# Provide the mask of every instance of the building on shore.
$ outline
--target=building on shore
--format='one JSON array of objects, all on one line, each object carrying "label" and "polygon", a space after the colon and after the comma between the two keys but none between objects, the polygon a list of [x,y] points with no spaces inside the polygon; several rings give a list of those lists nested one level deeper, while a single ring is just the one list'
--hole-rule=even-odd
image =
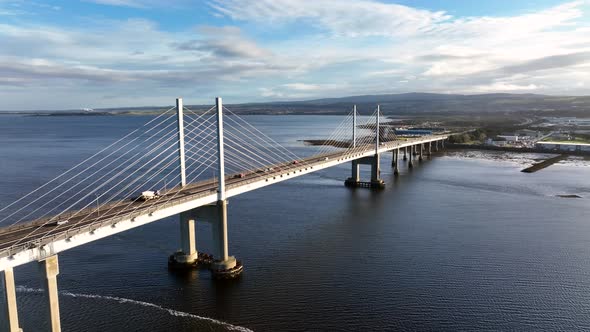
[{"label": "building on shore", "polygon": [[546,141],[542,142],[537,142],[535,145],[536,148],[548,150],[563,151],[586,151],[590,152],[590,144],[586,143],[562,142],[557,142]]}]

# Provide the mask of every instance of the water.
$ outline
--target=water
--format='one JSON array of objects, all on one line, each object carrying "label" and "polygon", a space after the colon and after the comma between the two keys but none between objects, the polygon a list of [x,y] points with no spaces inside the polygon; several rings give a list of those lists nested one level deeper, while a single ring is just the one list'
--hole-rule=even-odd
[{"label": "water", "polygon": [[[179,247],[178,224],[173,217],[60,254],[60,286],[63,329],[69,331],[207,331],[245,330],[264,331],[346,330],[571,330],[590,329],[590,168],[585,160],[566,161],[529,175],[518,171],[538,156],[474,152],[450,152],[425,161],[411,171],[402,166],[400,178],[395,179],[391,173],[389,155],[382,159],[382,176],[388,185],[385,191],[350,190],[342,186],[351,166],[343,165],[231,198],[229,208],[229,252],[245,262],[245,272],[240,280],[227,282],[213,281],[206,270],[181,275],[170,273],[166,267],[167,256]],[[27,117],[1,116],[0,121],[0,205],[8,203],[150,119],[139,117]],[[316,131],[334,127],[341,117],[283,116],[249,116],[245,119],[301,156],[319,148],[305,146],[298,139],[324,137]],[[34,263],[15,269],[21,325],[27,331],[38,331],[43,325],[43,298],[39,290],[39,274]],[[198,249],[210,252],[210,225],[198,224]],[[578,194],[580,199],[558,198],[557,194]]]}]

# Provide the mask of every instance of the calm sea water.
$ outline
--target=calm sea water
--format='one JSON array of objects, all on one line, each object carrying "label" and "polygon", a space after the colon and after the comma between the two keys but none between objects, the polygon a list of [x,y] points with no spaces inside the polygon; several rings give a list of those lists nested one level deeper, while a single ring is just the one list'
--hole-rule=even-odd
[{"label": "calm sea water", "polygon": [[[473,152],[452,152],[439,154],[410,171],[403,167],[399,178],[392,177],[389,155],[382,160],[382,175],[388,186],[385,191],[350,190],[342,186],[351,166],[343,165],[232,198],[229,207],[229,252],[245,262],[245,271],[241,279],[228,282],[213,281],[206,270],[179,275],[166,270],[167,256],[179,247],[177,219],[170,218],[60,254],[59,283],[63,330],[70,331],[219,331],[231,330],[284,331],[479,330],[590,330],[590,166],[583,160],[567,161],[530,175],[518,171],[537,156]],[[149,117],[34,117],[0,116],[0,207],[9,203],[147,121]],[[304,146],[298,139],[320,138],[343,118],[324,116],[249,116],[245,119],[301,156],[312,153],[316,148]],[[25,331],[36,331],[43,327],[43,301],[36,264],[16,268],[20,322]],[[211,251],[210,225],[198,224],[198,249]],[[557,194],[579,194],[583,199],[558,198]]]}]

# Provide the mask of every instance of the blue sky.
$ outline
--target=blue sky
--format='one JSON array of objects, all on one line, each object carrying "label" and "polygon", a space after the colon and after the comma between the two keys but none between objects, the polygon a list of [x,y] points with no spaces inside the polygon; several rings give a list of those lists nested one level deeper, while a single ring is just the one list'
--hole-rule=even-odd
[{"label": "blue sky", "polygon": [[588,1],[526,0],[522,1],[344,0],[168,0],[116,0],[48,1],[0,0],[0,109],[8,110],[159,105],[171,104],[178,95],[190,103],[212,103],[214,96],[222,96],[229,103],[308,99],[362,94],[424,92],[476,94],[501,92],[570,95],[590,94],[590,5]]}]

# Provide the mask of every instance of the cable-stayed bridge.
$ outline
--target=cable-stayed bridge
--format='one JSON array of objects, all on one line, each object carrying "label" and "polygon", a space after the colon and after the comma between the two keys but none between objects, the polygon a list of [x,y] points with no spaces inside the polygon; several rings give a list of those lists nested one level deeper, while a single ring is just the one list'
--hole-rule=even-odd
[{"label": "cable-stayed bridge", "polygon": [[[37,261],[44,276],[44,285],[52,331],[60,331],[59,304],[57,296],[58,254],[71,248],[175,215],[180,215],[180,235],[181,249],[169,258],[171,267],[191,267],[200,262],[210,262],[213,275],[220,277],[235,277],[243,271],[243,265],[228,253],[227,220],[227,200],[234,196],[266,186],[344,163],[352,163],[351,175],[344,183],[351,187],[381,188],[385,185],[380,176],[380,154],[392,152],[393,156],[392,166],[396,175],[400,159],[406,160],[412,168],[415,159],[443,146],[447,135],[428,135],[416,137],[397,137],[391,128],[381,124],[379,105],[370,117],[357,117],[356,106],[328,136],[313,155],[301,157],[292,152],[222,105],[221,98],[217,98],[215,106],[205,110],[192,110],[183,106],[182,99],[177,99],[176,106],[166,110],[143,125],[26,195],[11,203],[0,202],[0,330],[19,331],[13,267]],[[197,252],[194,220],[211,221],[215,248],[212,256]],[[371,178],[364,181],[360,178],[359,167],[362,163],[371,166]]]}]

